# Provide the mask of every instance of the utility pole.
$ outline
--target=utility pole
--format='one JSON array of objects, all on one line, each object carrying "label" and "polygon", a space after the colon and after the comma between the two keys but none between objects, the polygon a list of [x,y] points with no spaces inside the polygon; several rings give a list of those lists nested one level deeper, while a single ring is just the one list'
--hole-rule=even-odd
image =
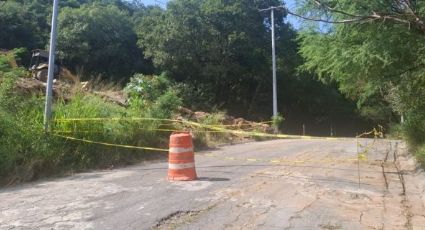
[{"label": "utility pole", "polygon": [[272,62],[273,82],[273,117],[277,117],[278,113],[277,104],[277,89],[276,70],[276,64],[275,45],[275,31],[274,14],[274,10],[284,8],[283,6],[279,6],[275,7],[272,7],[265,9],[258,10],[261,12],[270,10],[271,14],[271,29],[272,49]]},{"label": "utility pole", "polygon": [[49,124],[51,119],[52,109],[52,91],[54,74],[55,60],[55,49],[56,43],[57,27],[58,5],[58,1],[60,0],[54,0],[53,3],[53,10],[51,27],[50,46],[49,51],[48,74],[46,89],[46,96],[44,116],[44,128],[45,132],[47,132],[49,128]]},{"label": "utility pole", "polygon": [[277,109],[277,88],[276,83],[277,85],[276,78],[276,65],[275,46],[275,34],[274,15],[274,8],[272,8],[271,11],[271,29],[272,49],[272,59],[273,79],[273,116],[276,118],[278,114]]}]

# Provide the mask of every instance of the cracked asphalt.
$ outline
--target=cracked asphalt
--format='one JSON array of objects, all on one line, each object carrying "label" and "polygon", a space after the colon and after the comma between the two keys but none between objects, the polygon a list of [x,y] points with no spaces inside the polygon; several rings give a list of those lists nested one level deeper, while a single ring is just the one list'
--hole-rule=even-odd
[{"label": "cracked asphalt", "polygon": [[[425,229],[425,173],[418,168],[413,158],[408,154],[404,143],[397,141],[379,140],[370,147],[364,160],[358,161],[356,139],[316,139],[312,140],[277,140],[225,146],[212,151],[199,152],[196,156],[196,164],[199,180],[188,182],[167,182],[167,162],[147,163],[119,169],[83,173],[68,177],[39,181],[9,188],[0,189],[0,229],[207,229]],[[362,148],[372,143],[372,139],[361,139]]]}]

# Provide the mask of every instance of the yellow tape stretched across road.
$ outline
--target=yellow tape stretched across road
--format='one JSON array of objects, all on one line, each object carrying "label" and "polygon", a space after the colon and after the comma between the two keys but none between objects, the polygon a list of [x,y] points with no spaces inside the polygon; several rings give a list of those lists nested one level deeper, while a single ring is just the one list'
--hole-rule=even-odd
[{"label": "yellow tape stretched across road", "polygon": [[298,135],[278,134],[274,134],[255,132],[250,131],[234,130],[224,128],[213,125],[208,125],[195,122],[181,120],[169,119],[147,118],[138,118],[132,117],[134,118],[78,118],[60,119],[56,119],[55,122],[64,123],[62,122],[81,121],[127,121],[163,121],[180,123],[190,125],[197,127],[206,128],[217,131],[231,133],[231,134],[240,135],[254,136],[261,137],[281,138],[304,139],[327,139],[331,140],[340,139],[344,138],[328,137],[324,137],[304,136]]},{"label": "yellow tape stretched across road", "polygon": [[[119,121],[123,120],[126,121],[132,121],[151,120],[167,121],[176,122],[188,122],[188,121],[172,119],[151,118],[147,117],[133,117],[123,118],[116,117],[112,118],[63,118],[55,119],[54,121],[60,122],[79,121],[103,121],[108,120]],[[213,125],[216,126],[239,126],[236,124],[231,124],[227,125],[221,124],[219,125]],[[262,122],[257,122],[254,124],[265,124],[273,122],[271,121],[266,121]],[[248,124],[240,124],[243,125],[250,125]]]},{"label": "yellow tape stretched across road", "polygon": [[[244,135],[249,136],[277,138],[304,139],[318,139],[333,140],[344,139],[346,138],[328,137],[302,136],[301,135],[273,134],[249,131],[227,129],[217,125],[207,125],[189,121],[170,119],[146,118],[139,118],[134,117],[130,118],[80,118],[58,119],[54,121],[60,123],[76,121],[156,121],[162,121],[179,123],[196,127],[210,129],[210,131],[199,131],[202,132],[217,132],[229,133],[235,135]],[[116,144],[94,141],[61,135],[57,133],[71,133],[74,131],[58,131],[52,135],[75,141],[80,141],[88,143],[97,144],[108,146],[137,149],[166,152],[168,151],[168,149],[164,149],[149,147],[145,147],[125,145]],[[371,143],[373,144],[367,146],[364,150],[358,153],[358,160],[363,160],[367,159],[367,153],[371,147],[375,142]],[[375,138],[383,135],[381,130],[378,132],[375,128],[372,131],[363,133],[355,137],[359,138],[367,135],[374,134]],[[160,131],[177,132],[183,130],[163,129],[145,129],[151,131]],[[358,141],[357,143],[359,146],[360,144]],[[198,132],[196,129],[194,132]],[[89,132],[88,130],[83,132]]]},{"label": "yellow tape stretched across road", "polygon": [[80,121],[156,121],[165,121],[183,123],[189,123],[191,122],[181,120],[171,119],[151,118],[145,117],[147,118],[134,117],[131,117],[127,118],[65,118],[55,119],[54,122],[65,123],[65,122]]},{"label": "yellow tape stretched across road", "polygon": [[[221,157],[217,155],[210,153],[205,154],[200,155],[202,156],[211,157],[215,158],[219,158],[225,160],[234,160],[252,162],[266,162],[275,164],[288,163],[296,163],[294,164],[303,163],[332,163],[353,162],[359,160],[366,160],[363,158],[356,158],[338,159],[328,158],[320,160],[315,160],[307,159],[309,160],[297,159],[267,159],[251,158],[229,157]],[[143,147],[126,145],[114,144],[110,143],[93,141],[84,139],[82,139],[66,136],[55,134],[51,135],[59,137],[66,139],[75,141],[79,141],[87,143],[104,145],[105,146],[117,147],[133,149],[146,150],[164,152],[168,152],[168,149],[155,148],[149,147]]]},{"label": "yellow tape stretched across road", "polygon": [[[279,138],[304,139],[322,139],[331,140],[344,139],[346,138],[330,137],[304,136],[302,135],[277,134],[264,133],[258,132],[240,130],[236,130],[228,129],[224,128],[219,125],[208,125],[190,121],[171,119],[147,118],[142,118],[132,117],[130,118],[67,118],[55,119],[55,121],[60,123],[76,121],[162,121],[179,123],[193,126],[198,127],[210,129],[219,132],[225,132],[230,133],[236,135],[242,135],[262,137]],[[382,135],[382,132],[378,132],[375,128],[372,131],[363,133],[355,137],[361,138],[360,137],[372,134],[376,135]],[[168,130],[171,131],[176,131],[174,130]]]},{"label": "yellow tape stretched across road", "polygon": [[66,136],[61,135],[57,134],[53,134],[51,135],[55,136],[70,140],[79,141],[87,143],[96,144],[107,146],[117,147],[133,149],[148,150],[155,151],[168,152],[168,149],[155,148],[151,147],[143,147],[126,145],[114,144],[110,143],[93,141],[89,140],[82,139]]},{"label": "yellow tape stretched across road", "polygon": [[[353,162],[359,160],[365,160],[360,158],[336,159],[328,158],[320,160],[314,160],[292,159],[294,160],[288,159],[267,159],[251,158],[229,157],[221,157],[211,153],[203,154],[201,156],[211,157],[216,158],[227,160],[234,160],[252,162],[266,162],[275,164],[288,163],[293,163],[297,164],[302,163],[332,163]],[[66,136],[55,134],[51,135],[59,137],[66,139],[75,141],[79,141],[87,143],[104,145],[105,146],[117,147],[133,149],[146,150],[164,152],[168,152],[168,149],[155,148],[149,147],[143,147],[126,145],[114,144],[110,143],[93,141]]]},{"label": "yellow tape stretched across road", "polygon": [[[170,132],[180,132],[184,131],[198,133],[224,133],[228,131],[210,130],[194,130],[168,129],[164,129],[160,128],[156,129],[150,129],[138,128],[137,130],[153,131]],[[94,131],[89,131],[85,130],[81,131],[68,131],[70,130],[64,131],[59,131],[55,130],[54,133],[94,133],[104,133],[106,132]]]},{"label": "yellow tape stretched across road", "polygon": [[[346,138],[328,137],[305,136],[301,135],[277,134],[264,133],[258,132],[238,130],[227,129],[222,127],[222,125],[208,125],[190,121],[171,119],[149,118],[142,118],[132,117],[130,118],[67,118],[55,119],[54,121],[59,123],[77,121],[109,121],[107,120],[114,121],[163,121],[179,123],[186,124],[198,127],[212,129],[212,130],[226,132],[235,134],[252,136],[278,138],[286,138],[307,139],[326,139],[331,140],[342,139]],[[355,136],[359,138],[367,135],[374,134],[375,136],[382,135],[381,131],[378,132],[375,128],[371,131]]]}]

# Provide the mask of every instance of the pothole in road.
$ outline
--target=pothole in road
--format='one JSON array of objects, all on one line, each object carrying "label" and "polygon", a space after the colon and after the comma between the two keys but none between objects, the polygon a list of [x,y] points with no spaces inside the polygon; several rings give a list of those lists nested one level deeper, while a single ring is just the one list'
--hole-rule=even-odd
[{"label": "pothole in road", "polygon": [[197,210],[199,211],[178,211],[171,214],[159,220],[154,229],[174,229],[181,225],[182,224],[189,223],[199,215],[202,211]]},{"label": "pothole in road", "polygon": [[152,228],[154,229],[175,229],[182,225],[187,224],[189,224],[199,217],[202,214],[209,211],[215,207],[217,205],[212,205],[204,209],[200,210],[196,210],[182,211],[181,210],[174,212],[163,218],[159,220],[157,224]]},{"label": "pothole in road", "polygon": [[326,224],[321,224],[318,226],[322,229],[327,230],[335,230],[342,229],[342,226],[339,224],[333,224],[330,223]]}]

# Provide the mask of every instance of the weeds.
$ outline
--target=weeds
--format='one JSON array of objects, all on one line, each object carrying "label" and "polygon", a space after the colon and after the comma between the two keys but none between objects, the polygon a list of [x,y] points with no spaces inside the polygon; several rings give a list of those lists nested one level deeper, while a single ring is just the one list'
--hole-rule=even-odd
[{"label": "weeds", "polygon": [[[58,174],[116,164],[130,163],[143,158],[151,158],[159,155],[145,151],[108,147],[100,145],[71,141],[55,135],[70,136],[77,138],[102,142],[139,146],[166,147],[169,133],[156,131],[164,125],[156,121],[105,120],[101,122],[85,121],[66,121],[60,119],[73,118],[116,118],[151,117],[170,118],[181,102],[176,93],[167,85],[165,91],[160,91],[157,98],[152,98],[148,101],[133,93],[133,101],[140,100],[127,108],[122,107],[105,101],[96,95],[78,90],[72,90],[71,100],[66,102],[60,98],[55,101],[53,109],[53,120],[57,120],[51,126],[51,131],[47,134],[43,132],[43,115],[44,97],[18,94],[15,89],[15,83],[19,77],[27,75],[26,71],[20,68],[12,68],[7,65],[8,59],[0,55],[0,184],[9,183],[17,183],[21,181],[31,180],[45,175]],[[101,87],[114,88],[110,84]]]},{"label": "weeds", "polygon": [[[223,121],[225,118],[225,114],[220,112],[216,113],[212,113],[198,118],[198,122],[205,127],[198,127],[194,132],[194,138],[195,146],[201,147],[212,146],[216,145],[220,143],[225,143],[232,139],[232,134],[224,132],[219,130],[222,126]],[[207,127],[213,127],[212,129]],[[214,129],[214,127],[219,129]]]},{"label": "weeds", "polygon": [[421,144],[423,145],[417,147],[415,153],[417,160],[418,158],[419,164],[420,162],[422,166],[425,166],[425,144]]}]

